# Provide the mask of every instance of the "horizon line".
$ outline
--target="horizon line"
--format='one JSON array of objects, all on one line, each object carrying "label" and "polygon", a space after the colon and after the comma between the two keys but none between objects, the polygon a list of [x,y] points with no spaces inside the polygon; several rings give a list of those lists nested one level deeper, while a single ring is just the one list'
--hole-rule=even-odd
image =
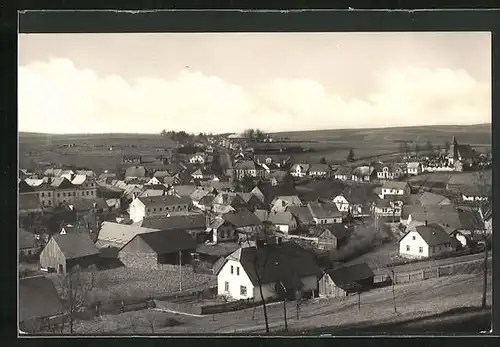
[{"label": "horizon line", "polygon": [[[410,128],[435,127],[445,127],[449,126],[462,127],[472,126],[491,125],[490,121],[485,123],[461,124],[416,125],[398,126],[378,127],[356,128],[341,128],[321,129],[299,130],[270,131],[261,130],[267,134],[293,133],[300,132],[331,131],[352,130],[374,130],[387,129]],[[129,133],[125,132],[107,133],[100,132],[92,133],[46,133],[42,132],[20,131],[18,129],[18,134],[25,134],[42,135],[53,136],[76,135],[74,136],[83,135],[159,135],[163,129],[156,133]],[[226,134],[241,133],[239,130],[234,132],[212,133],[214,135],[221,135]],[[197,134],[202,133],[207,134],[207,132],[189,132],[185,131],[189,134]],[[176,130],[176,132],[184,131],[186,130]],[[164,129],[168,131],[173,131],[175,130],[170,130]]]}]

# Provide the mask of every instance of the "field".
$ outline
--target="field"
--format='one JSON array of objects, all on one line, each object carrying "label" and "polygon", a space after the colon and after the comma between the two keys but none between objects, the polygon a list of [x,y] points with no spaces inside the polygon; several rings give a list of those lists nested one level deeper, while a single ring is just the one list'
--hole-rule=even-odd
[{"label": "field", "polygon": [[375,129],[353,129],[323,130],[279,133],[275,135],[282,137],[287,137],[292,141],[315,141],[316,143],[305,145],[314,149],[315,153],[307,153],[294,155],[294,159],[308,159],[312,162],[318,162],[323,156],[328,162],[343,161],[347,156],[349,148],[353,148],[356,157],[360,158],[398,151],[400,141],[406,141],[424,146],[428,140],[435,146],[444,146],[445,141],[451,141],[454,134],[459,143],[468,144],[480,151],[487,147],[491,147],[491,124],[479,124],[481,125],[459,126],[450,125],[445,126],[407,127]]},{"label": "field", "polygon": [[[303,303],[300,307],[298,320],[295,302],[288,302],[287,307],[288,329],[297,333],[316,330],[333,333],[357,326],[365,326],[386,323],[400,323],[425,318],[435,319],[449,310],[471,310],[481,304],[482,282],[482,275],[459,275],[455,276],[396,286],[395,291],[397,313],[394,312],[391,287],[380,288],[360,295],[360,307],[358,311],[358,298],[354,296],[343,299],[314,299]],[[148,310],[132,312],[111,316],[104,316],[94,321],[80,321],[75,324],[75,332],[83,334],[107,333],[120,334],[147,333],[172,334],[193,334],[213,333],[220,334],[243,333],[265,333],[264,318],[262,308],[258,308],[219,314],[211,316],[196,317],[173,313]],[[282,302],[268,305],[269,324],[271,332],[283,331],[284,326]],[[491,277],[490,275],[487,299],[491,306]]]},{"label": "field", "polygon": [[[145,299],[157,296],[167,295],[177,293],[179,289],[180,276],[178,270],[148,270],[134,269],[121,267],[121,268],[93,272],[81,272],[81,280],[82,286],[90,289],[93,274],[94,276],[94,286],[89,293],[89,300],[93,301],[98,300],[105,302],[117,300],[136,299]],[[195,290],[202,290],[216,284],[215,276],[195,273],[188,267],[184,267],[182,271],[182,291]],[[52,279],[59,292],[63,291],[63,277],[56,274],[49,274],[48,277]]]}]

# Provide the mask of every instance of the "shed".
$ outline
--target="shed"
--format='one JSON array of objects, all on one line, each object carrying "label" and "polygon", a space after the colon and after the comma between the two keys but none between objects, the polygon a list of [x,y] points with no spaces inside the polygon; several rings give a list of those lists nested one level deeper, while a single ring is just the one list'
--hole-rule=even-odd
[{"label": "shed", "polygon": [[365,263],[361,263],[355,265],[342,267],[334,269],[326,270],[325,272],[319,281],[319,292],[320,296],[331,297],[344,297],[350,294],[362,292],[373,288],[374,280],[374,274],[371,268]]}]

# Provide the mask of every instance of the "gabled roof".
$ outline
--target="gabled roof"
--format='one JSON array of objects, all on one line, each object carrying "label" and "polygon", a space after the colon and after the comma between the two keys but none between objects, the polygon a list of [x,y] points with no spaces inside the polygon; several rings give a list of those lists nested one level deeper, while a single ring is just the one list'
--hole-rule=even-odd
[{"label": "gabled roof", "polygon": [[420,235],[429,246],[434,246],[449,243],[451,243],[451,238],[442,226],[437,224],[433,223],[426,226],[424,225],[419,225],[415,227],[415,231]]},{"label": "gabled roof", "polygon": [[51,185],[51,187],[58,189],[68,189],[75,188],[75,184],[74,186],[67,178],[63,177],[55,177],[52,181],[50,185]]},{"label": "gabled roof", "polygon": [[276,204],[279,200],[285,201],[288,205],[299,206],[303,205],[302,204],[302,202],[300,199],[297,195],[292,195],[288,196],[276,196],[273,201],[272,204]]},{"label": "gabled roof", "polygon": [[138,234],[159,231],[159,229],[148,228],[132,225],[127,225],[118,223],[110,222],[103,222],[100,230],[96,244],[98,247],[102,247],[106,245],[111,244],[121,247],[128,242],[134,237]]},{"label": "gabled roof", "polygon": [[168,216],[158,216],[144,217],[140,225],[144,228],[163,230],[186,229],[203,229],[206,227],[206,223],[205,216],[201,213],[191,213],[189,214],[177,215],[173,214]]},{"label": "gabled roof", "polygon": [[144,166],[132,166],[128,168],[127,168],[125,173],[125,177],[145,177],[146,173],[146,170]]},{"label": "gabled roof", "polygon": [[273,212],[269,213],[268,218],[267,220],[273,224],[278,225],[288,225],[293,221],[294,217],[289,211],[284,211],[286,212]]},{"label": "gabled roof", "polygon": [[321,270],[317,264],[313,256],[300,246],[292,242],[288,242],[281,244],[272,244],[261,247],[249,247],[241,248],[234,253],[239,253],[239,261],[251,281],[255,285],[259,285],[259,280],[263,284],[282,282],[287,287],[291,288],[301,286],[300,279],[306,276],[320,276]]},{"label": "gabled roof", "polygon": [[309,229],[310,232],[315,236],[320,237],[324,232],[328,230],[330,233],[338,239],[343,239],[347,237],[348,235],[347,229],[345,225],[341,224],[332,224],[330,225],[324,226],[318,225],[320,226],[315,226]]},{"label": "gabled roof", "polygon": [[175,205],[188,204],[192,201],[188,198],[182,198],[172,195],[162,195],[162,196],[140,197],[138,198],[146,207],[149,206],[163,205],[168,206]]},{"label": "gabled roof", "polygon": [[200,205],[207,206],[211,206],[213,201],[215,197],[213,194],[208,194],[204,196],[198,201],[199,206]]},{"label": "gabled roof", "polygon": [[335,204],[331,203],[330,203],[309,202],[308,207],[310,211],[313,218],[323,219],[324,218],[341,217],[342,215]]},{"label": "gabled roof", "polygon": [[238,210],[240,211],[235,211],[223,214],[222,217],[223,219],[238,228],[238,227],[255,226],[263,224],[253,213],[247,210]]},{"label": "gabled roof", "polygon": [[234,169],[237,170],[256,170],[260,169],[260,165],[259,165],[252,160],[246,160],[244,161],[240,161],[236,163],[235,162]]},{"label": "gabled roof", "polygon": [[325,164],[311,164],[310,169],[309,167],[309,172],[324,172],[326,173],[331,171],[329,165]]},{"label": "gabled roof", "polygon": [[136,235],[134,238],[140,238],[156,253],[160,255],[175,253],[184,250],[191,250],[196,248],[196,242],[185,230],[168,230],[166,231],[160,231]]},{"label": "gabled roof", "polygon": [[353,282],[357,282],[375,277],[371,268],[366,263],[362,263],[354,265],[348,266],[344,266],[339,268],[327,270],[325,272],[332,280],[336,285],[344,289],[348,289]]},{"label": "gabled roof", "polygon": [[[372,175],[375,169],[371,166],[362,166],[355,168],[352,174],[358,177],[363,177]],[[337,171],[338,173],[338,170]]]},{"label": "gabled roof", "polygon": [[267,210],[263,210],[257,209],[254,213],[259,219],[259,220],[263,222],[268,220],[268,218],[269,212]]},{"label": "gabled roof", "polygon": [[407,165],[407,169],[417,169],[422,165],[418,162],[409,162]]},{"label": "gabled roof", "polygon": [[206,255],[226,257],[232,253],[239,249],[239,245],[236,243],[223,242],[225,243],[218,243],[213,245],[205,244],[199,244],[196,249],[197,253]]},{"label": "gabled roof", "polygon": [[190,195],[190,199],[193,201],[198,201],[205,196],[209,194],[209,191],[201,189],[197,189]]},{"label": "gabled roof", "polygon": [[298,167],[300,167],[302,172],[305,172],[310,171],[310,166],[311,165],[303,163],[305,164],[295,164],[291,167],[291,171],[296,171]]},{"label": "gabled roof", "polygon": [[197,189],[195,185],[177,185],[173,187],[176,194],[182,197],[188,197]]},{"label": "gabled roof", "polygon": [[313,221],[313,217],[311,213],[311,212],[307,206],[290,206],[286,209],[291,213],[303,224],[311,224]]},{"label": "gabled roof", "polygon": [[72,184],[76,185],[80,185],[84,183],[87,179],[88,177],[85,175],[76,175],[71,182]]},{"label": "gabled roof", "polygon": [[349,167],[343,166],[341,167],[340,167],[335,171],[335,175],[344,176],[348,176],[353,174],[353,169]]},{"label": "gabled roof", "polygon": [[84,233],[68,233],[63,235],[59,234],[55,234],[53,237],[54,240],[58,245],[67,260],[70,259],[76,259],[92,255],[100,254],[98,250],[90,238],[90,236]]},{"label": "gabled roof", "polygon": [[61,299],[52,281],[44,276],[39,276],[37,277],[33,277],[23,278],[19,280],[19,321],[21,322],[30,320],[55,316],[63,313],[63,308]]},{"label": "gabled roof", "polygon": [[408,185],[408,183],[406,182],[394,181],[387,181],[383,183],[382,189],[387,189],[404,190]]},{"label": "gabled roof", "polygon": [[153,175],[153,177],[159,178],[170,177],[170,173],[168,171],[164,171],[158,170],[160,171],[156,171]]},{"label": "gabled roof", "polygon": [[148,190],[144,190],[140,195],[140,197],[145,197],[143,198],[149,197],[153,197],[166,195],[164,190],[150,189],[146,189]]},{"label": "gabled roof", "polygon": [[421,194],[422,195],[418,198],[418,202],[422,205],[434,205],[445,204],[449,204],[451,203],[449,199],[442,195],[437,194],[429,192],[425,192]]}]

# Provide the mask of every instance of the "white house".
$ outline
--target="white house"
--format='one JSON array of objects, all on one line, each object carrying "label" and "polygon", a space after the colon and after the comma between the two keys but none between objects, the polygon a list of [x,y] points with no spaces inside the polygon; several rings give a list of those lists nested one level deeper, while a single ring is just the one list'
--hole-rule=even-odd
[{"label": "white house", "polygon": [[135,223],[141,221],[144,217],[168,215],[171,212],[188,211],[191,203],[191,200],[187,198],[182,198],[172,195],[164,195],[162,196],[140,197],[133,200],[129,207],[129,211],[130,219]]},{"label": "white house", "polygon": [[392,180],[397,179],[404,176],[404,172],[402,168],[398,166],[383,166],[381,171],[377,171],[377,178],[381,180]]},{"label": "white house", "polygon": [[406,233],[399,242],[399,255],[406,258],[426,258],[453,251],[452,245],[453,241],[444,228],[437,224],[420,225],[409,225]]},{"label": "white house", "polygon": [[310,165],[308,164],[294,164],[290,170],[290,174],[294,177],[300,177],[300,178],[304,177],[309,173]]},{"label": "white house", "polygon": [[283,212],[278,212],[274,211],[269,213],[267,217],[267,221],[271,223],[280,231],[286,234],[293,231],[297,230],[297,221],[295,217],[291,213],[287,211]]},{"label": "white house", "polygon": [[189,158],[189,163],[192,164],[203,164],[205,163],[205,159],[203,154],[198,153],[193,155]]},{"label": "white house", "polygon": [[342,212],[348,212],[349,210],[349,203],[345,196],[342,194],[340,194],[333,199],[333,203],[336,205],[338,210]]},{"label": "white house", "polygon": [[156,177],[154,177],[150,179],[146,184],[147,185],[161,185],[164,183],[157,179],[159,178]]},{"label": "white house", "polygon": [[[257,301],[278,297],[285,292],[291,296],[298,291],[302,292],[305,297],[317,291],[318,280],[321,275],[321,270],[312,256],[297,244],[291,242],[281,243],[240,248],[227,257],[224,263],[217,272],[218,294],[233,300],[249,299],[253,298]],[[262,298],[259,292],[262,288]]]},{"label": "white house", "polygon": [[484,188],[482,192],[480,188],[482,187],[478,186],[466,185],[468,186],[463,186],[459,189],[462,199],[463,202],[477,202],[488,201],[490,196],[491,196],[491,187]]},{"label": "white house", "polygon": [[309,202],[307,206],[312,216],[313,220],[317,225],[322,224],[335,224],[342,223],[342,213],[338,210],[336,205],[332,203]]},{"label": "white house", "polygon": [[337,169],[334,174],[334,178],[341,181],[346,181],[351,179],[352,177],[353,170],[351,168],[347,167],[341,167]]},{"label": "white house", "polygon": [[392,181],[388,181],[383,184],[381,194],[381,198],[384,199],[388,196],[400,196],[403,198],[409,196],[411,192],[411,188],[407,182]]},{"label": "white house", "polygon": [[408,175],[412,175],[414,176],[422,174],[422,165],[418,162],[409,162],[407,165],[407,173]]},{"label": "white house", "polygon": [[308,173],[310,177],[319,178],[325,178],[330,176],[330,167],[326,164],[312,164],[309,169]]}]

